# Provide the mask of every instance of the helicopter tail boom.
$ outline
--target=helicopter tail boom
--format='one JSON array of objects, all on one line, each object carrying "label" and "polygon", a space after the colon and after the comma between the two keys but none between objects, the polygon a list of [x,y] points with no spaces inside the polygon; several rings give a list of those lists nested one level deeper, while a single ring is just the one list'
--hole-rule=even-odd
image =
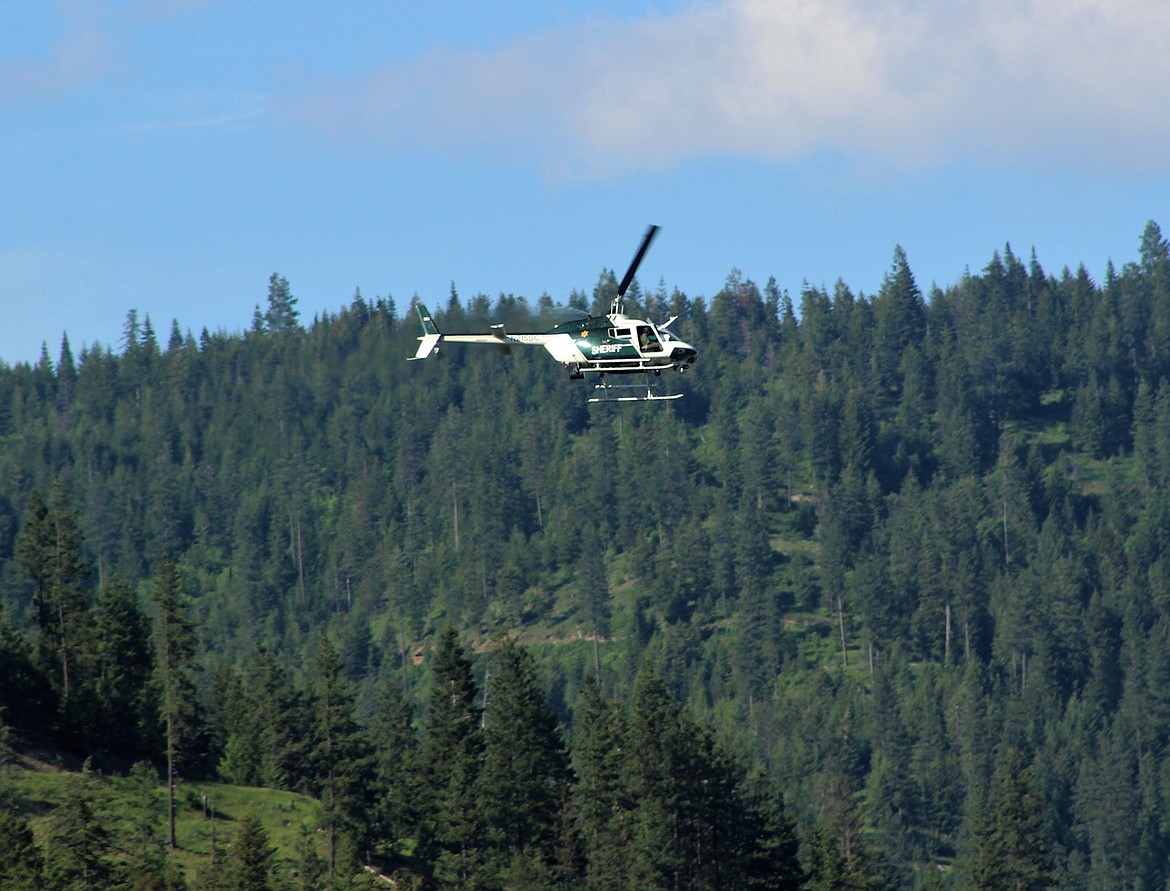
[{"label": "helicopter tail boom", "polygon": [[511,343],[542,345],[559,360],[568,361],[574,358],[582,358],[572,346],[572,339],[568,334],[532,332],[509,334],[503,324],[492,324],[488,333],[446,334],[439,331],[426,307],[421,304],[415,305],[423,332],[418,338],[420,343],[415,355],[408,358],[412,360],[424,359],[438,351],[439,344],[445,342],[495,345],[504,354],[510,353]]}]

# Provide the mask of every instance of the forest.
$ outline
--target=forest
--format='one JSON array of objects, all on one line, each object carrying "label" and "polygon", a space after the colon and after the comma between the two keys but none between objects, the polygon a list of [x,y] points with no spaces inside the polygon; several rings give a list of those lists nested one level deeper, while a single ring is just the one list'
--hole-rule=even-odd
[{"label": "forest", "polygon": [[[338,311],[302,321],[290,282],[274,272],[247,332],[159,330],[132,309],[119,344],[45,350],[37,364],[0,365],[0,888],[366,888],[413,888],[874,889],[1164,889],[1170,881],[1170,246],[1152,221],[1137,238],[1137,256],[1094,281],[1082,266],[1055,274],[1003,247],[977,272],[923,292],[899,247],[876,295],[807,285],[797,297],[733,271],[710,299],[634,283],[626,311],[664,321],[700,351],[695,368],[670,383],[686,395],[671,403],[600,405],[542,350],[447,346],[438,359],[409,363],[419,332],[411,304],[356,293]],[[300,840],[278,848],[255,816],[234,820],[193,867],[174,825],[197,809],[195,786],[276,794],[308,814]],[[569,310],[604,314],[618,285],[606,268],[589,294],[461,298],[454,287],[435,318],[444,330],[549,328]],[[30,761],[71,765],[66,794],[50,805],[30,792]]]}]

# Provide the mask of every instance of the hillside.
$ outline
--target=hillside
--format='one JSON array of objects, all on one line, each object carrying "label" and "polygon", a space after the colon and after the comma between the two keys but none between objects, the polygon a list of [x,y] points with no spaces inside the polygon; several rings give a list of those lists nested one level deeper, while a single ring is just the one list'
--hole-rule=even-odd
[{"label": "hillside", "polygon": [[[862,880],[870,887],[1001,887],[1008,879],[1073,888],[1161,888],[1169,878],[1170,580],[1170,251],[1153,222],[1139,238],[1138,257],[1095,283],[1082,270],[1054,275],[1006,250],[956,284],[922,293],[900,248],[877,295],[809,287],[797,299],[733,274],[712,299],[633,288],[630,309],[666,319],[700,352],[695,369],[675,382],[687,395],[673,404],[599,405],[541,350],[444,349],[440,360],[408,364],[418,332],[390,298],[355,298],[341,311],[302,325],[289,284],[275,274],[250,332],[189,335],[175,322],[164,346],[149,319],[129,314],[123,344],[0,369],[0,713],[15,739],[41,738],[115,772],[166,751],[158,717],[163,679],[190,685],[183,709],[185,776],[334,797],[339,838],[362,839],[361,856],[436,881],[451,875],[496,886],[535,862],[564,887],[603,887],[617,875],[656,888],[687,869],[695,887],[766,887],[758,876],[715,876],[686,849],[655,860],[649,827],[673,824],[679,837],[763,851],[793,819],[811,884]],[[513,678],[542,692],[527,724],[562,723],[537,741],[551,785],[573,783],[572,803],[533,805],[534,827],[576,826],[580,856],[510,840],[486,800],[450,797],[491,777],[493,708],[509,715],[498,679],[511,639],[524,645]],[[552,300],[451,296],[436,321],[453,332],[496,321],[522,331],[553,317]],[[660,780],[710,771],[726,791],[708,802],[775,826],[721,842]],[[190,660],[159,676],[161,595],[173,567],[192,634]],[[434,819],[475,812],[485,839],[473,846],[453,822],[430,838]],[[442,725],[433,691],[457,680],[465,710]],[[630,762],[630,747],[650,738],[672,739],[656,767]],[[593,294],[569,302],[604,310],[618,283],[604,271]],[[350,777],[333,774],[320,746],[343,740]],[[475,718],[487,735],[463,737],[450,729]],[[462,782],[437,766],[461,751]]]},{"label": "hillside", "polygon": [[4,795],[6,812],[28,814],[35,838],[50,846],[58,826],[53,816],[72,810],[86,817],[78,836],[89,844],[89,853],[111,852],[111,862],[153,867],[159,887],[165,887],[162,864],[169,863],[173,872],[193,884],[213,869],[213,860],[227,858],[245,818],[257,819],[271,845],[273,872],[287,884],[296,884],[302,876],[323,873],[325,846],[315,831],[320,819],[318,803],[304,795],[272,789],[242,787],[204,781],[185,785],[177,810],[177,849],[168,852],[164,850],[166,803],[153,769],[124,776],[92,773],[84,764],[53,765],[27,755],[14,758],[5,771]]}]

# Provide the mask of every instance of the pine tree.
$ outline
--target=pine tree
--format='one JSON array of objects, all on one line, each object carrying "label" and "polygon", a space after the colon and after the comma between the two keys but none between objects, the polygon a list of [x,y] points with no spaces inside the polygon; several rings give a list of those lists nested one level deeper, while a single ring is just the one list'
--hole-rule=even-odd
[{"label": "pine tree", "polygon": [[685,851],[678,804],[685,798],[684,783],[694,778],[679,776],[679,766],[684,756],[679,728],[679,706],[670,696],[659,676],[648,670],[639,675],[630,706],[630,717],[623,744],[623,782],[630,800],[635,803],[630,822],[630,874],[632,884],[645,889],[671,888],[685,870]]},{"label": "pine tree", "polygon": [[832,774],[828,779],[821,809],[806,841],[804,868],[807,873],[807,888],[811,891],[891,891],[899,885],[888,862],[880,851],[872,846],[865,836],[862,814],[848,778],[840,774]]},{"label": "pine tree", "polygon": [[421,766],[426,778],[424,807],[429,811],[429,818],[420,829],[417,854],[444,887],[471,888],[484,858],[485,832],[476,793],[483,748],[479,707],[475,705],[476,687],[469,659],[459,641],[458,632],[450,625],[440,636],[434,651],[431,690],[427,700],[428,708],[422,724]]},{"label": "pine tree", "polygon": [[621,740],[624,731],[621,703],[604,700],[598,685],[589,678],[579,693],[574,723],[575,732],[572,749],[576,780],[573,790],[575,809],[581,821],[581,832],[586,854],[587,886],[596,889],[628,887],[627,861],[630,803],[622,783]]},{"label": "pine tree", "polygon": [[296,845],[296,860],[298,864],[299,886],[303,891],[314,891],[323,886],[327,875],[327,865],[319,850],[319,843],[316,837],[316,830],[308,823],[303,823],[299,832]]},{"label": "pine tree", "polygon": [[1043,803],[1032,789],[1032,771],[1021,752],[1010,747],[999,758],[986,807],[978,818],[973,831],[973,847],[968,866],[972,888],[1002,891],[1032,891],[1053,886],[1047,842],[1043,832]]},{"label": "pine tree", "polygon": [[221,756],[216,768],[219,775],[224,781],[238,785],[259,786],[264,784],[264,751],[263,742],[265,717],[256,697],[245,680],[230,668],[218,670],[213,683],[220,697],[216,702],[217,712],[212,718],[212,723],[222,735]]},{"label": "pine tree", "polygon": [[156,690],[152,685],[155,657],[150,635],[150,622],[140,607],[134,589],[124,580],[111,578],[104,583],[98,597],[96,626],[97,646],[96,684],[100,723],[98,739],[112,751],[128,756],[151,756],[157,752],[156,717],[157,713]]},{"label": "pine tree", "polygon": [[810,829],[806,838],[804,853],[804,869],[807,879],[804,887],[809,891],[865,891],[865,883],[849,873],[846,860],[833,834],[822,820],[818,820]]},{"label": "pine tree", "polygon": [[413,832],[418,818],[417,810],[418,738],[414,728],[412,707],[395,682],[383,685],[369,731],[373,740],[376,787],[380,794],[376,807],[379,839],[392,859],[398,855],[398,839]]},{"label": "pine tree", "polygon": [[188,616],[188,608],[178,571],[169,555],[164,555],[156,571],[151,595],[157,612],[156,676],[160,692],[160,718],[164,727],[167,765],[168,843],[172,849],[176,847],[175,828],[175,796],[176,766],[182,754],[182,745],[193,717],[190,709],[196,697],[190,673],[194,666],[195,648],[195,626]]},{"label": "pine tree", "polygon": [[130,775],[131,785],[124,809],[127,824],[121,835],[122,847],[128,869],[135,887],[150,888],[165,888],[168,866],[161,827],[164,807],[157,794],[158,774],[150,763],[143,761],[133,765]]},{"label": "pine tree", "polygon": [[287,279],[274,272],[270,277],[268,295],[268,308],[264,315],[264,319],[268,332],[275,335],[289,334],[299,330],[298,320],[299,314],[296,309],[297,299],[293,297]]},{"label": "pine tree", "polygon": [[267,833],[258,817],[253,814],[244,814],[238,824],[225,862],[226,886],[236,891],[270,891],[273,887],[273,858],[275,849],[270,845]]},{"label": "pine tree", "polygon": [[319,678],[314,697],[316,747],[313,752],[313,762],[316,766],[315,790],[322,803],[326,828],[329,873],[333,874],[339,869],[338,854],[339,836],[346,835],[363,847],[368,835],[368,816],[371,810],[372,754],[353,716],[353,695],[335,647],[328,637],[323,637],[318,647],[316,665]]},{"label": "pine tree", "polygon": [[5,809],[0,809],[0,891],[43,891],[45,884],[42,865],[42,853],[35,840],[32,828],[28,820]]},{"label": "pine tree", "polygon": [[670,889],[675,887],[736,888],[745,885],[747,860],[742,854],[752,846],[746,844],[738,821],[743,800],[738,796],[743,770],[715,740],[710,731],[696,723],[670,695],[659,675],[645,670],[636,681],[626,733],[623,742],[623,783],[630,802],[634,803],[630,821],[630,882],[638,887]]},{"label": "pine tree", "polygon": [[261,760],[260,779],[263,785],[281,789],[301,789],[304,784],[307,739],[304,728],[312,724],[312,716],[305,713],[304,703],[289,681],[271,649],[261,645],[244,674],[256,711],[256,722],[243,725],[240,732],[257,734]]},{"label": "pine tree", "polygon": [[0,686],[0,722],[5,722],[15,728],[50,726],[53,712],[53,691],[47,679],[37,668],[33,649],[13,624],[6,608],[0,603],[0,677],[4,677],[4,684]]},{"label": "pine tree", "polygon": [[755,772],[744,780],[739,795],[743,825],[741,838],[745,885],[751,891],[799,891],[804,887],[805,875],[799,859],[799,841],[794,820],[787,814],[783,795],[759,772]]},{"label": "pine tree", "polygon": [[105,814],[100,791],[90,772],[88,761],[83,772],[71,777],[61,802],[52,814],[46,842],[46,878],[48,887],[62,891],[80,891],[106,888],[113,873],[113,836]]},{"label": "pine tree", "polygon": [[[53,484],[48,504],[35,490],[29,499],[23,524],[18,537],[16,558],[34,585],[37,621],[42,633],[42,662],[58,696],[68,725],[70,714],[76,714],[80,707],[71,700],[80,695],[85,671],[84,660],[89,654],[89,595],[85,587],[87,572],[82,553],[82,536],[77,516],[62,482],[58,479]],[[51,672],[46,669],[55,662],[56,670]]]},{"label": "pine tree", "polygon": [[545,703],[531,656],[507,637],[499,645],[492,661],[490,701],[484,712],[484,752],[479,781],[482,810],[497,871],[506,875],[510,865],[519,861],[551,871],[557,858],[559,815],[564,808],[571,779],[567,755],[555,719]]}]

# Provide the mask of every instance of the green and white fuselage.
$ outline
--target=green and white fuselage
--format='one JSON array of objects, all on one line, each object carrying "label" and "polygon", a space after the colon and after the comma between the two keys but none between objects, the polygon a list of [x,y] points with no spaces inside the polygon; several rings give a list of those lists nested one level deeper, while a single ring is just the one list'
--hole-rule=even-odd
[{"label": "green and white fuselage", "polygon": [[423,332],[417,352],[411,359],[423,359],[437,351],[441,343],[467,343],[490,344],[507,350],[511,344],[541,345],[555,358],[569,368],[573,377],[580,378],[586,372],[621,374],[660,372],[666,369],[682,370],[693,365],[696,353],[692,347],[665,330],[672,320],[659,327],[645,320],[630,318],[619,312],[563,323],[545,332],[506,332],[504,325],[493,325],[488,333],[450,334],[440,333],[427,309],[419,303],[417,310]]},{"label": "green and white fuselage", "polygon": [[[589,401],[609,401],[609,391],[628,389],[635,385],[600,382],[603,375],[659,375],[668,368],[682,371],[693,366],[697,350],[667,331],[674,317],[659,326],[624,315],[622,301],[643,258],[658,230],[658,226],[649,226],[635,256],[617,289],[609,314],[562,323],[545,332],[509,333],[502,325],[493,325],[487,333],[441,333],[428,310],[419,303],[416,307],[423,332],[414,359],[424,359],[438,351],[441,343],[470,343],[495,345],[508,353],[512,344],[540,345],[569,369],[571,379],[582,379],[586,372],[597,373],[599,380],[597,388],[603,395]],[[611,397],[616,401],[639,401],[677,398],[683,394],[657,395],[647,383],[645,395]]]}]

